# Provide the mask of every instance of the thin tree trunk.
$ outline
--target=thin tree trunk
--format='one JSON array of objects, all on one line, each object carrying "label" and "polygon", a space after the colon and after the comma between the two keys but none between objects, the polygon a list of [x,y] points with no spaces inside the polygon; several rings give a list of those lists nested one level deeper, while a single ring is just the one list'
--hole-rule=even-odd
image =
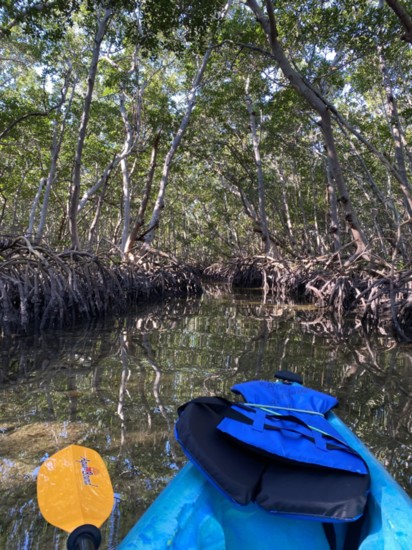
[{"label": "thin tree trunk", "polygon": [[[51,162],[46,184],[41,212],[40,219],[35,238],[36,243],[40,243],[42,239],[46,222],[50,195],[52,187],[55,181],[57,172],[57,165],[60,153],[62,143],[65,132],[66,123],[68,117],[71,112],[71,107],[74,95],[76,82],[72,87],[72,91],[64,117],[60,127],[60,131],[58,134],[57,121],[57,117],[54,121],[53,138],[52,155]],[[65,104],[67,94],[69,86],[68,83],[68,77],[71,72],[71,68],[69,74],[66,78],[67,85],[65,87],[62,94],[62,105]]]},{"label": "thin tree trunk", "polygon": [[265,187],[264,178],[260,153],[259,140],[257,133],[255,113],[253,107],[251,98],[249,94],[249,78],[247,78],[245,90],[246,94],[246,104],[249,115],[249,119],[252,137],[252,141],[255,161],[257,172],[258,209],[258,222],[260,227],[262,239],[264,246],[264,253],[278,259],[280,257],[279,253],[273,241],[271,241],[267,222],[265,200]]},{"label": "thin tree trunk", "polygon": [[84,102],[82,115],[79,130],[75,157],[68,216],[69,220],[69,228],[72,246],[73,249],[79,249],[80,245],[78,233],[77,218],[79,202],[81,177],[82,160],[87,128],[92,100],[92,96],[96,77],[101,45],[113,12],[111,8],[105,8],[104,15],[98,22],[98,26],[94,41],[94,46],[91,64],[89,69],[87,90]]},{"label": "thin tree trunk", "polygon": [[97,241],[97,230],[100,219],[102,208],[104,201],[106,190],[107,188],[108,178],[106,178],[101,191],[97,204],[94,217],[89,229],[88,236],[88,245],[90,249]]},{"label": "thin tree trunk", "polygon": [[116,153],[114,157],[110,162],[105,168],[103,173],[94,185],[87,190],[86,190],[78,204],[77,213],[81,212],[83,210],[91,196],[93,196],[101,187],[106,185],[112,173],[118,166],[122,157]]},{"label": "thin tree trunk", "polygon": [[294,234],[293,227],[286,188],[287,180],[283,168],[280,163],[273,160],[273,167],[276,172],[279,183],[280,183],[282,200],[283,210],[282,216],[279,211],[279,217],[280,221],[286,228],[290,243],[292,246],[296,246],[296,240]]},{"label": "thin tree trunk", "polygon": [[201,83],[204,72],[212,51],[212,47],[209,47],[204,56],[200,67],[195,77],[188,99],[188,103],[185,114],[181,122],[177,132],[173,139],[172,143],[165,158],[158,194],[149,224],[149,230],[144,239],[146,245],[151,245],[155,234],[155,230],[160,222],[161,212],[164,207],[164,200],[173,158],[180,144],[189,123],[190,117],[196,100],[196,96]]},{"label": "thin tree trunk", "polygon": [[122,163],[133,151],[135,147],[137,139],[137,132],[135,138],[131,142],[128,149],[125,142],[125,146],[120,154],[116,153],[113,158],[105,168],[100,178],[96,181],[94,185],[85,191],[81,199],[78,204],[78,213],[83,210],[89,200],[101,187],[106,185],[113,171],[120,165],[122,165]]},{"label": "thin tree trunk", "polygon": [[[130,174],[128,166],[128,157],[124,156],[121,160],[120,163],[122,175],[123,187],[123,227],[121,245],[121,251],[124,251],[129,231],[130,219],[131,186],[130,179]],[[122,93],[120,99],[120,109],[124,125],[125,131],[124,152],[131,151],[134,139],[132,126],[128,118],[124,102],[125,98],[124,93]]]},{"label": "thin tree trunk", "polygon": [[[241,188],[239,184],[230,182],[229,180],[230,176],[222,174],[219,169],[219,173],[221,180],[221,185],[241,200],[245,213],[253,222],[254,226],[260,234],[260,224],[257,211],[253,204],[249,200]],[[278,235],[269,234],[269,238],[279,247],[280,247],[292,256],[296,256],[295,248],[288,245],[291,243],[286,243],[281,240]]]},{"label": "thin tree trunk", "polygon": [[3,200],[0,217],[0,228],[2,228],[3,220],[7,205],[7,197],[1,192],[0,191],[0,195]]},{"label": "thin tree trunk", "polygon": [[157,161],[157,157],[161,134],[160,130],[155,137],[152,149],[149,171],[144,189],[143,188],[142,198],[137,216],[135,222],[131,231],[127,238],[124,248],[124,257],[131,253],[139,234],[140,230],[144,224],[144,218],[149,200]]},{"label": "thin tree trunk", "polygon": [[224,175],[219,169],[219,174],[221,177],[221,185],[230,192],[237,197],[240,198],[246,215],[253,220],[254,223],[257,223],[257,214],[256,210],[254,206],[248,199],[238,183],[232,183],[229,179],[235,179],[227,175],[228,174]]},{"label": "thin tree trunk", "polygon": [[[18,185],[14,194],[13,207],[11,223],[12,232],[15,232],[18,225],[18,221],[19,217],[18,214],[19,206],[24,202],[21,198],[22,193],[22,189],[24,189],[25,181],[27,177],[27,173],[31,170],[31,167],[26,160],[25,166],[25,170],[22,175],[19,179]],[[16,230],[20,232],[19,228]]]},{"label": "thin tree trunk", "polygon": [[404,205],[409,217],[412,218],[412,201],[410,184],[408,180],[406,166],[404,146],[405,145],[402,141],[402,130],[396,100],[390,80],[381,48],[379,48],[379,53],[380,65],[386,97],[386,106],[391,134],[393,138],[395,147],[395,157],[397,170],[400,177],[401,188],[404,198]]},{"label": "thin tree trunk", "polygon": [[383,206],[384,206],[385,210],[390,209],[396,218],[395,207],[391,198],[389,201],[383,194],[377,185],[365,162],[359,152],[353,141],[348,134],[344,125],[338,119],[338,123],[343,133],[348,140],[352,152],[354,156],[358,159],[367,178],[369,185],[375,196]]},{"label": "thin tree trunk", "polygon": [[123,159],[120,164],[121,164],[121,168],[123,185],[122,187],[123,193],[123,227],[121,241],[121,249],[122,253],[124,252],[127,238],[129,233],[130,217],[131,186],[128,166],[127,159]]},{"label": "thin tree trunk", "polygon": [[308,225],[305,209],[303,202],[301,190],[297,176],[296,175],[292,178],[296,181],[294,184],[297,196],[297,201],[299,205],[301,214],[302,237],[302,241],[301,252],[302,254],[306,255],[311,252],[311,244],[309,236]]},{"label": "thin tree trunk", "polygon": [[313,206],[313,220],[315,231],[314,237],[316,254],[324,254],[324,248],[319,228],[318,219],[318,210],[319,200],[317,194],[317,184],[315,176],[312,169],[312,184]]},{"label": "thin tree trunk", "polygon": [[[120,164],[122,173],[125,178],[130,180],[131,174],[128,169],[127,159],[134,150],[138,139],[140,135],[142,100],[142,93],[138,87],[136,94],[137,97],[135,102],[136,110],[132,115],[132,123],[129,122],[129,118],[125,106],[125,94],[123,90],[120,95],[120,110],[125,130],[125,138],[123,148],[121,152],[115,154],[113,158],[105,168],[101,176],[90,188],[85,191],[82,198],[79,203],[78,212],[82,210],[92,195],[93,195],[103,186],[107,186],[108,180],[112,173]],[[132,61],[132,65],[129,74],[135,73],[137,69],[137,50],[135,50]],[[107,62],[120,71],[119,66],[108,57],[103,57]],[[127,211],[130,206],[126,206],[127,199],[123,206]],[[130,197],[130,190],[125,189],[126,194]],[[128,185],[126,182],[126,189]]]},{"label": "thin tree trunk", "polygon": [[329,108],[327,104],[320,95],[313,90],[293,67],[287,58],[279,41],[272,1],[266,0],[267,16],[263,12],[256,0],[246,0],[246,3],[253,12],[266,35],[274,58],[285,76],[298,92],[321,117],[321,127],[325,140],[331,175],[339,193],[339,200],[344,207],[346,219],[349,225],[356,248],[356,255],[364,255],[368,244],[352,204],[342,173],[336,149]]},{"label": "thin tree trunk", "polygon": [[326,168],[327,178],[327,193],[329,208],[329,218],[330,216],[329,232],[331,233],[333,240],[333,251],[337,252],[341,249],[340,233],[338,213],[335,188],[333,184],[330,168],[328,163]]},{"label": "thin tree trunk", "polygon": [[29,222],[27,230],[25,234],[26,238],[31,238],[33,234],[33,230],[35,221],[35,215],[39,201],[40,201],[41,194],[46,183],[47,179],[42,177],[39,184],[35,197],[33,201],[29,217]]},{"label": "thin tree trunk", "polygon": [[328,160],[328,164],[331,181],[335,184],[339,195],[338,201],[342,204],[345,212],[345,219],[351,231],[353,239],[356,245],[356,255],[364,255],[367,245],[367,241],[350,199],[342,173],[336,150],[330,115],[329,111],[325,110],[321,116],[321,126],[325,140]]}]

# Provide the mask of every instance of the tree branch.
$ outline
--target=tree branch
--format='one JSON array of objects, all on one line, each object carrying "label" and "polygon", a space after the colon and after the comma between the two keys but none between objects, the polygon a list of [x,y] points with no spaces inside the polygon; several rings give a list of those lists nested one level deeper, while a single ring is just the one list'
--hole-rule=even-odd
[{"label": "tree branch", "polygon": [[401,38],[403,40],[412,44],[412,17],[408,13],[403,5],[397,0],[386,0],[387,5],[390,7],[397,17],[406,32]]},{"label": "tree branch", "polygon": [[32,13],[36,12],[40,12],[49,7],[53,6],[53,1],[50,2],[47,1],[43,2],[39,2],[23,9],[16,15],[14,19],[10,21],[7,25],[0,29],[0,38],[2,38],[8,34],[12,28],[20,22],[24,20],[24,18]]},{"label": "tree branch", "polygon": [[18,118],[11,123],[0,135],[0,140],[4,138],[15,126],[24,120],[31,117],[36,116],[47,116],[54,110],[60,108],[63,103],[63,98],[59,103],[53,106],[46,111],[39,111],[27,113]]}]

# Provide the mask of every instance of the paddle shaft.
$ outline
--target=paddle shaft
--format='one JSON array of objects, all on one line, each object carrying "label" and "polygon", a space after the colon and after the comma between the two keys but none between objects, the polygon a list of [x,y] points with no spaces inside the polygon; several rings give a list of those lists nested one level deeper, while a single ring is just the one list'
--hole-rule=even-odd
[{"label": "paddle shaft", "polygon": [[67,543],[67,550],[96,550],[99,548],[101,541],[101,534],[99,529],[95,526],[90,524],[86,524],[81,526],[77,528],[72,532],[68,538]]},{"label": "paddle shaft", "polygon": [[77,541],[75,546],[67,546],[67,550],[97,550],[97,548],[92,540],[87,537],[83,537],[83,538]]}]

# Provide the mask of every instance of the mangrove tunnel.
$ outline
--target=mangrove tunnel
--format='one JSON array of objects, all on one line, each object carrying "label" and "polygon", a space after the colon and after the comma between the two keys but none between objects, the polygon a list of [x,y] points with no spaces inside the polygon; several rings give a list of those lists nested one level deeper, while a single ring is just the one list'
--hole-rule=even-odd
[{"label": "mangrove tunnel", "polygon": [[411,15],[409,2],[337,0],[333,2],[230,0],[168,2],[54,0],[50,2],[3,2],[0,11],[0,320],[2,335],[75,325],[78,321],[126,311],[128,307],[172,295],[200,293],[204,283],[219,282],[235,287],[260,288],[263,299],[313,304],[321,314],[349,320],[364,331],[383,331],[402,343],[412,341],[411,305],[412,191]]},{"label": "mangrove tunnel", "polygon": [[279,304],[306,303],[315,305],[320,315],[331,316],[341,323],[348,318],[367,333],[374,329],[390,334],[399,341],[412,341],[412,301],[411,297],[412,269],[394,273],[392,266],[379,259],[379,263],[356,262],[347,268],[338,264],[339,258],[294,261],[276,260],[267,256],[242,257],[205,266],[180,263],[165,254],[159,255],[153,249],[132,263],[118,262],[109,256],[96,256],[90,253],[70,250],[58,253],[43,246],[31,244],[25,237],[1,241],[0,245],[2,258],[0,283],[1,301],[0,317],[3,335],[21,331],[36,331],[48,328],[73,326],[76,322],[128,311],[139,305],[166,297],[202,293],[202,284],[212,282],[225,283],[234,288],[260,288],[263,300],[269,298]]}]

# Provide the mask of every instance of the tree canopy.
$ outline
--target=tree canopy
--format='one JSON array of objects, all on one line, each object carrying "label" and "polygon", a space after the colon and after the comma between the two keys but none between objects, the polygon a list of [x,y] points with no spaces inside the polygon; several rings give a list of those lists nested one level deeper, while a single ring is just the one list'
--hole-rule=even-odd
[{"label": "tree canopy", "polygon": [[263,253],[279,258],[317,257],[339,252],[352,257],[374,254],[401,264],[407,263],[412,240],[411,137],[411,1],[295,0],[196,1],[120,0],[93,2],[84,0],[4,1],[0,10],[0,234],[23,235],[53,247],[117,252],[126,259],[142,246],[153,246],[181,258],[209,262],[230,256]]}]

